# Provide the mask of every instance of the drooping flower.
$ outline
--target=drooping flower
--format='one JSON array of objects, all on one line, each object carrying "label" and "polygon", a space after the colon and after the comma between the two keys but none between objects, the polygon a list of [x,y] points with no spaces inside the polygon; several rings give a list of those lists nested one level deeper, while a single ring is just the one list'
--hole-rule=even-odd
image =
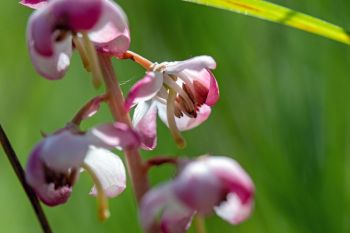
[{"label": "drooping flower", "polygon": [[215,105],[219,98],[219,90],[217,82],[214,76],[210,70],[215,69],[216,65],[215,61],[210,56],[199,56],[188,60],[177,62],[165,62],[154,66],[151,72],[148,72],[145,77],[136,83],[131,89],[127,97],[124,107],[128,110],[137,103],[133,117],[133,123],[141,136],[142,140],[142,146],[146,149],[154,149],[156,145],[156,120],[157,112],[161,119],[169,128],[177,143],[182,146],[183,142],[179,132],[191,129],[197,126],[206,120],[209,116],[211,112],[211,106]]},{"label": "drooping flower", "polygon": [[49,79],[53,80],[62,78],[69,66],[73,48],[75,47],[79,49],[81,53],[88,53],[88,48],[84,48],[81,41],[82,35],[87,34],[87,35],[98,51],[116,56],[118,56],[123,53],[129,48],[130,42],[130,35],[126,16],[122,9],[112,1],[106,0],[55,0],[51,1],[29,0],[22,0],[22,4],[37,9],[30,18],[27,29],[27,41],[32,62],[38,73]]},{"label": "drooping flower", "polygon": [[184,205],[175,197],[173,187],[171,184],[165,184],[149,191],[143,198],[140,210],[140,214],[141,224],[147,233],[157,232],[172,233],[182,233],[187,231],[191,224],[192,218],[195,213],[195,211],[189,208]]},{"label": "drooping flower", "polygon": [[237,224],[249,217],[253,206],[253,199],[255,190],[253,182],[249,176],[238,163],[229,157],[219,156],[205,156],[193,162],[188,164],[181,172],[174,183],[174,187],[176,195],[179,199],[189,207],[194,209],[203,215],[210,213],[213,208],[217,215],[232,224]]},{"label": "drooping flower", "polygon": [[[254,184],[248,175],[240,166],[237,162],[230,158],[222,156],[205,156],[191,162],[188,162],[177,177],[172,181],[155,188],[147,193],[142,200],[140,218],[143,226],[146,230],[153,229],[150,227],[159,227],[166,223],[167,229],[177,229],[175,230],[163,231],[170,233],[184,233],[191,223],[191,217],[194,213],[198,213],[202,215],[207,215],[215,211],[217,215],[232,224],[237,224],[249,217],[253,206],[254,190]],[[180,223],[187,223],[182,225]]]},{"label": "drooping flower", "polygon": [[90,194],[97,195],[101,208],[100,215],[102,219],[108,216],[106,202],[106,197],[115,197],[125,189],[125,169],[120,158],[108,150],[115,147],[128,149],[137,147],[139,143],[138,135],[126,125],[121,123],[115,123],[113,124],[106,124],[98,126],[87,132],[82,132],[73,126],[68,126],[44,138],[34,149],[30,155],[26,170],[26,178],[28,182],[42,201],[49,206],[53,206],[65,203],[70,196],[73,186],[79,175],[81,167],[87,170],[93,178],[95,185]]}]

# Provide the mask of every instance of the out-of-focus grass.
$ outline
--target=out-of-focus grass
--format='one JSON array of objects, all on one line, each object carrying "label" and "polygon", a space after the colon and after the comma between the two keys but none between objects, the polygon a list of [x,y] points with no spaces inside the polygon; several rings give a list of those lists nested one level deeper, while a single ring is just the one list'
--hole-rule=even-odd
[{"label": "out-of-focus grass", "polygon": [[[257,188],[256,207],[251,219],[239,226],[231,226],[214,216],[207,219],[208,232],[215,233],[240,232],[293,233],[350,232],[350,110],[349,47],[329,40],[277,25],[219,10],[173,0],[162,1],[156,0],[139,1],[121,0],[120,4],[128,14],[132,32],[132,49],[155,61],[178,60],[201,54],[211,54],[217,61],[218,67],[215,73],[221,88],[221,99],[207,123],[192,131],[184,134],[188,141],[188,146],[184,151],[177,150],[166,128],[159,124],[159,146],[156,151],[144,153],[145,158],[158,154],[183,155],[194,156],[207,153],[230,155],[240,162],[253,178]],[[86,100],[100,92],[92,89],[89,76],[85,73],[79,60],[75,54],[69,73],[62,81],[50,82],[39,77],[32,68],[25,45],[25,35],[26,21],[32,11],[20,6],[14,1],[2,1],[0,11],[1,30],[0,49],[0,122],[7,131],[23,165],[34,144],[40,140],[40,131],[51,132],[65,124]],[[141,232],[137,223],[137,211],[130,187],[118,198],[111,200],[112,218],[102,225],[97,220],[95,199],[87,195],[91,185],[90,178],[83,173],[68,204],[55,208],[45,208],[47,214],[55,232],[80,233],[101,232]],[[0,205],[0,233],[38,233],[40,229],[28,202],[6,159],[0,151]],[[284,1],[273,1],[309,14],[316,15],[340,25],[348,25],[350,2],[342,0],[306,1]],[[122,88],[126,90],[145,73],[130,61],[116,61],[115,66],[121,79],[126,82]],[[175,172],[169,167],[152,170],[152,184],[163,181]],[[101,113],[86,123],[84,127],[111,120],[108,110],[104,107]]]}]

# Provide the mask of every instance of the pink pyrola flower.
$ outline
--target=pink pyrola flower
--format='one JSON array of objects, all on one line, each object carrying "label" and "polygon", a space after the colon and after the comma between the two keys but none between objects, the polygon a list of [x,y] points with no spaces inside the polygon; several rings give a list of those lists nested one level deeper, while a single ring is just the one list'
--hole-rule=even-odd
[{"label": "pink pyrola flower", "polygon": [[81,34],[86,32],[98,51],[117,56],[123,53],[129,48],[130,42],[129,30],[126,16],[122,9],[112,1],[106,0],[54,0],[50,1],[28,0],[24,0],[20,3],[37,9],[29,19],[27,30],[27,40],[31,59],[38,73],[49,79],[59,79],[63,77],[70,63],[73,47],[73,36],[80,40]]},{"label": "pink pyrola flower", "polygon": [[87,132],[82,132],[73,126],[68,126],[44,138],[34,149],[30,155],[26,170],[26,179],[41,200],[46,204],[52,206],[58,205],[66,202],[71,194],[72,187],[79,175],[81,167],[87,170],[94,179],[95,185],[92,189],[91,194],[97,195],[99,199],[104,199],[107,197],[115,197],[124,190],[126,183],[125,168],[120,158],[108,150],[116,147],[125,149],[136,148],[139,144],[139,139],[137,134],[126,125],[121,123],[116,123],[112,124],[104,124],[96,127]]},{"label": "pink pyrola flower", "polygon": [[186,165],[174,182],[174,187],[176,195],[179,199],[189,207],[194,209],[203,214],[209,214],[213,208],[218,215],[227,221],[232,224],[237,224],[249,217],[253,206],[253,199],[255,190],[253,182],[249,176],[236,161],[228,157],[220,156],[206,156]]},{"label": "pink pyrola flower", "polygon": [[143,226],[148,231],[151,227],[166,225],[168,229],[174,228],[178,230],[164,232],[169,232],[184,233],[191,222],[190,214],[198,213],[204,215],[210,214],[213,210],[222,218],[232,224],[237,224],[249,217],[253,206],[254,184],[248,175],[240,166],[237,162],[230,158],[222,156],[204,156],[192,162],[188,162],[177,177],[172,181],[152,190],[145,195],[142,201],[140,218]]},{"label": "pink pyrola flower", "polygon": [[133,124],[140,134],[142,139],[142,145],[144,149],[154,149],[156,145],[156,119],[157,113],[163,122],[168,126],[177,142],[181,137],[178,131],[183,131],[191,129],[197,126],[206,120],[209,116],[211,112],[211,106],[215,105],[219,98],[219,90],[217,82],[214,76],[210,70],[215,69],[216,64],[212,57],[206,56],[199,56],[188,60],[176,62],[166,62],[154,65],[152,71],[147,73],[145,77],[136,83],[131,89],[127,97],[125,104],[126,109],[128,110],[137,103],[133,117]]},{"label": "pink pyrola flower", "polygon": [[191,224],[192,218],[195,213],[196,212],[187,207],[178,200],[174,194],[173,186],[170,182],[169,184],[165,184],[158,187],[149,191],[143,198],[140,209],[140,217],[142,226],[147,233],[157,232],[170,233],[182,233],[187,231]]}]

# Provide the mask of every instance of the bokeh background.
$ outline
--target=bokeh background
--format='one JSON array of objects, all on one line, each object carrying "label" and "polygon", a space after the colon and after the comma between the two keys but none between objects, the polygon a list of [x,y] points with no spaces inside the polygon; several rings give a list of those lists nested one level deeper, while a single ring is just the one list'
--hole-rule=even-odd
[{"label": "bokeh background", "polygon": [[[118,0],[128,15],[132,32],[132,50],[137,51],[153,61],[182,60],[195,55],[208,54],[214,57],[218,64],[215,74],[221,87],[221,99],[209,120],[201,126],[184,134],[189,144],[185,150],[178,150],[165,127],[159,123],[159,145],[156,151],[143,153],[145,159],[158,154],[195,156],[207,153],[232,156],[250,173],[256,185],[256,207],[251,219],[238,226],[231,226],[215,216],[209,217],[206,222],[208,233],[250,232],[267,233],[350,233],[350,48],[345,45],[279,25],[220,10],[183,2],[179,0]],[[15,1],[1,1],[0,16],[0,120],[23,164],[34,145],[41,139],[40,131],[51,132],[65,124],[85,101],[103,91],[92,89],[89,75],[83,69],[76,53],[67,76],[61,81],[47,81],[36,74],[29,59],[25,38],[26,22],[32,10],[21,6]],[[84,173],[75,187],[71,200],[65,205],[45,210],[55,233],[141,233],[138,223],[137,210],[130,186],[121,196],[110,201],[112,217],[102,225],[96,218],[96,202],[88,193],[92,183],[89,176]],[[40,229],[34,214],[4,154],[0,150],[0,233],[39,233]],[[345,0],[276,1],[275,2],[346,27],[350,22],[350,2]],[[144,71],[131,61],[114,61],[125,91],[143,75]],[[164,181],[175,174],[173,168],[167,166],[152,170],[151,179],[154,184]],[[87,128],[99,122],[112,121],[107,109],[103,107],[101,112],[82,126]]]}]

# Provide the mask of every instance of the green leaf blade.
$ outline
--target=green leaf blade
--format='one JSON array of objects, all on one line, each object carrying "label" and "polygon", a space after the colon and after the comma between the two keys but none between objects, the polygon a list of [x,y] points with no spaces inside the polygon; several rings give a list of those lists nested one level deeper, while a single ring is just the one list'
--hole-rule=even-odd
[{"label": "green leaf blade", "polygon": [[278,23],[321,36],[344,43],[350,45],[350,34],[344,29],[338,26],[308,15],[262,0],[183,0],[185,1],[215,7],[258,18]]}]

